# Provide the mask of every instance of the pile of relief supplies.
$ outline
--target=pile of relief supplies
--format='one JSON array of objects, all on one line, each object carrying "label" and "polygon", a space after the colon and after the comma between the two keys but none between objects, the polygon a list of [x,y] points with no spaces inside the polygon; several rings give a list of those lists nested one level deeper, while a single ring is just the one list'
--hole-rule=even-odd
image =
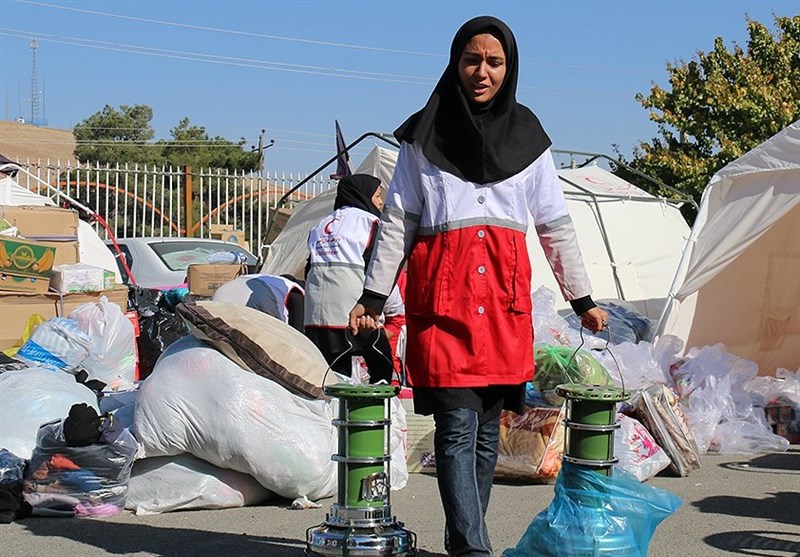
[{"label": "pile of relief supplies", "polygon": [[[181,327],[170,325],[170,337],[144,379],[138,379],[137,336],[120,306],[103,298],[82,304],[63,317],[52,317],[30,327],[18,345],[6,349],[0,360],[0,521],[8,522],[22,516],[109,516],[127,508],[141,515],[188,509],[213,509],[259,504],[276,497],[286,498],[297,508],[320,506],[315,501],[335,495],[336,467],[330,456],[337,451],[337,433],[332,421],[338,412],[337,401],[324,396],[322,384],[352,381],[331,372],[317,348],[303,335],[279,319],[253,309],[223,302],[185,301],[166,312],[161,294],[133,287],[129,298],[143,320],[157,316],[156,327],[167,319],[177,319]],[[405,413],[398,401],[392,402],[392,488],[403,488],[407,479],[403,448]]]},{"label": "pile of relief supplies", "polygon": [[[746,454],[787,450],[792,439],[796,442],[797,418],[775,434],[776,424],[769,411],[777,405],[796,409],[793,415],[800,417],[800,371],[779,370],[775,377],[759,376],[756,364],[727,352],[722,344],[692,348],[682,357],[683,343],[675,337],[665,335],[654,344],[650,342],[651,323],[631,305],[619,300],[602,301],[598,304],[609,313],[609,336],[602,331],[595,336],[581,328],[577,317],[563,318],[554,309],[555,293],[543,287],[533,293],[536,372],[534,381],[527,386],[526,415],[521,417],[505,411],[501,419],[501,453],[498,463],[498,475],[519,480],[548,481],[557,477],[563,449],[563,426],[554,430],[529,427],[542,421],[538,418],[552,416],[557,423],[564,421],[565,401],[554,392],[557,385],[565,383],[583,383],[622,387],[631,394],[630,400],[619,405],[613,451],[620,462],[614,465],[643,481],[666,469],[676,476],[686,476],[700,465],[700,455],[709,452]],[[544,447],[532,431],[549,432],[562,437],[554,444],[543,434]],[[508,441],[521,433],[522,439]]]}]

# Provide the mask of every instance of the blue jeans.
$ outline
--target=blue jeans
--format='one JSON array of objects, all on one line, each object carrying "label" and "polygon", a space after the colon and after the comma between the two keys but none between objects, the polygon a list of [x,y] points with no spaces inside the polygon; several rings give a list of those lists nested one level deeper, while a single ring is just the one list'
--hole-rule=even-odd
[{"label": "blue jeans", "polygon": [[434,445],[438,483],[446,521],[445,546],[452,557],[491,557],[492,551],[484,516],[488,507],[494,470],[498,453],[499,431],[499,417],[480,423],[479,412],[469,409],[456,409],[434,414],[435,426]]}]

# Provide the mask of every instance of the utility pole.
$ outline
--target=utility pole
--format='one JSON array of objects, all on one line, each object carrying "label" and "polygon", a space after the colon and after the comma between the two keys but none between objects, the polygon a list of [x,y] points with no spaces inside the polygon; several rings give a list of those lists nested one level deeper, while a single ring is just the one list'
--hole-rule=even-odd
[{"label": "utility pole", "polygon": [[270,140],[269,144],[265,145],[264,140],[265,129],[261,129],[261,133],[259,134],[258,145],[257,147],[252,147],[251,151],[258,151],[258,162],[257,164],[259,177],[263,178],[265,155],[265,150],[274,145],[275,141],[274,138]]}]

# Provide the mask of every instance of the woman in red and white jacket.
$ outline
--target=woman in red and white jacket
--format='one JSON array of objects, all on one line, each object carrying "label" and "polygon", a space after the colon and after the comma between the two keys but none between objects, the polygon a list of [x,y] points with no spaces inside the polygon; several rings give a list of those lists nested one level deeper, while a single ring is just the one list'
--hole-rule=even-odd
[{"label": "woman in red and white jacket", "polygon": [[436,428],[434,442],[438,482],[446,520],[445,544],[451,556],[491,556],[491,546],[484,521],[497,455],[500,410],[523,411],[525,383],[534,376],[531,288],[532,271],[525,241],[530,214],[548,260],[563,293],[586,327],[594,331],[604,329],[608,315],[590,297],[591,290],[549,147],[550,141],[535,115],[515,99],[518,71],[517,46],[511,30],[499,19],[485,16],[472,19],[460,28],[452,43],[449,63],[424,108],[410,117],[394,134],[402,144],[361,298],[349,314],[352,331],[372,327],[403,263],[407,260],[406,311],[407,328],[406,371],[414,392],[415,413],[433,414]]},{"label": "woman in red and white jacket", "polygon": [[333,213],[323,219],[311,231],[308,239],[309,257],[306,274],[304,323],[306,336],[314,341],[334,371],[351,376],[351,356],[363,355],[370,373],[371,381],[391,380],[392,370],[391,349],[384,330],[359,332],[348,339],[349,311],[360,296],[364,285],[365,268],[372,252],[383,200],[381,196],[381,183],[379,179],[365,174],[355,174],[341,179],[338,184]]}]

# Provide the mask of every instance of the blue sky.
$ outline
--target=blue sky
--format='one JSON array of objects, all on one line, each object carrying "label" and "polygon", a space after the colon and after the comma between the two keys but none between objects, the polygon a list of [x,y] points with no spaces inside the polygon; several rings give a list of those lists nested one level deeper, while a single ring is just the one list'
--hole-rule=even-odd
[{"label": "blue sky", "polygon": [[[147,104],[153,107],[156,138],[165,138],[184,115],[211,134],[255,143],[262,127],[276,144],[266,152],[266,169],[297,174],[310,172],[334,154],[334,119],[338,119],[348,142],[367,131],[392,132],[407,116],[422,106],[444,67],[451,38],[461,23],[476,15],[491,14],[506,20],[518,39],[521,61],[518,100],[535,110],[557,148],[612,154],[613,143],[628,157],[638,142],[652,138],[657,130],[633,95],[647,92],[653,82],[667,85],[666,62],[691,59],[698,50],[709,51],[716,36],[746,46],[745,15],[773,27],[772,16],[798,14],[798,0],[638,1],[534,1],[509,2],[417,1],[213,1],[191,0],[130,1],[0,0],[0,117],[7,119],[30,115],[29,95],[31,68],[30,36],[38,39],[38,84],[43,85],[45,114],[49,127],[69,128],[106,105]],[[369,147],[355,151],[353,161],[358,164]]]}]

